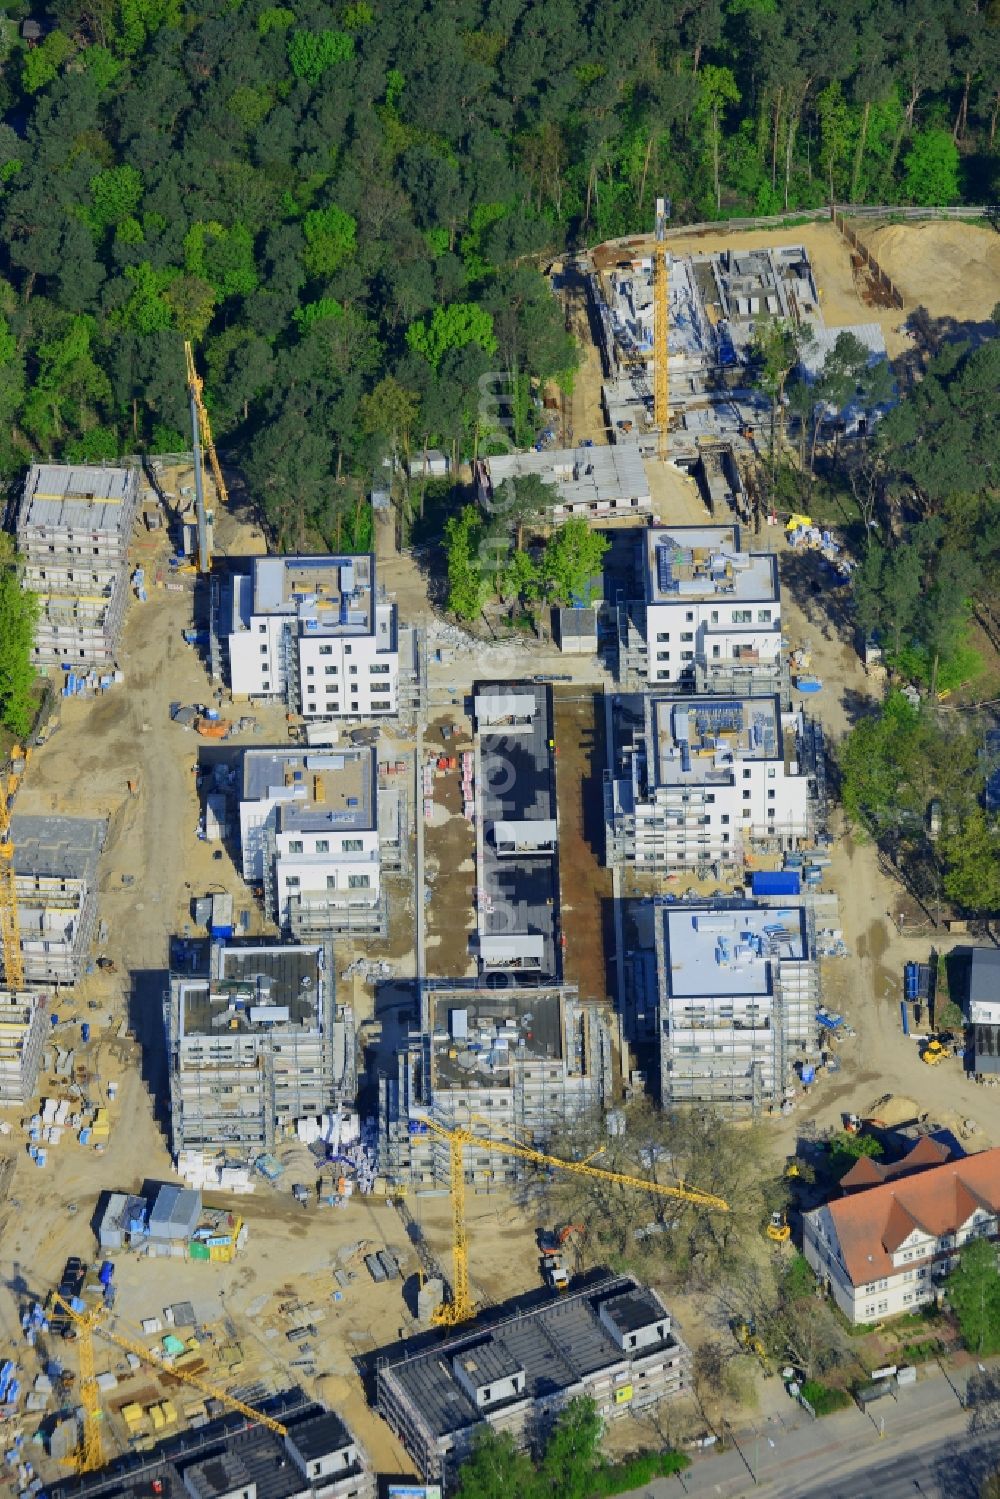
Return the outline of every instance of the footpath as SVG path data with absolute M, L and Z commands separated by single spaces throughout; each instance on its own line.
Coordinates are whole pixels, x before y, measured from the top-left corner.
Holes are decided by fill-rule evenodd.
M 971 1361 L 958 1368 L 924 1366 L 917 1383 L 871 1405 L 865 1414 L 856 1406 L 817 1420 L 789 1398 L 786 1411 L 762 1416 L 747 1425 L 725 1431 L 725 1447 L 696 1454 L 690 1469 L 669 1479 L 658 1479 L 632 1492 L 624 1499 L 679 1499 L 680 1494 L 726 1499 L 755 1495 L 773 1499 L 839 1492 L 841 1477 L 871 1472 L 896 1458 L 952 1443 L 966 1445 L 970 1415 L 968 1386 L 983 1370 L 1000 1374 L 1000 1359 L 987 1359 L 981 1365 Z M 914 1478 L 908 1481 L 908 1493 L 932 1496 L 947 1492 Z M 875 1489 L 847 1484 L 844 1493 L 874 1493 Z M 1000 1450 L 1000 1425 L 994 1437 Z

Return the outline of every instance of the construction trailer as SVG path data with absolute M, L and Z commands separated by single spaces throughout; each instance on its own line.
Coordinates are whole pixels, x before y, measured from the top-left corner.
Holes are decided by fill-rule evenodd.
M 41 604 L 32 652 L 37 666 L 66 665 L 107 668 L 116 661 L 128 591 L 128 551 L 139 503 L 139 470 L 133 467 L 46 464 L 32 464 L 24 485 L 16 525 L 18 551 L 24 560 L 23 585 L 37 595 Z

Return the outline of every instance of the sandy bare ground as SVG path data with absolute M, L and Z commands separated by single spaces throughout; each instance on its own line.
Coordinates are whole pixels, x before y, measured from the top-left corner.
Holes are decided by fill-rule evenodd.
M 907 307 L 923 305 L 933 317 L 972 323 L 989 319 L 1000 297 L 1000 236 L 993 229 L 960 222 L 940 222 L 906 225 L 889 225 L 868 230 L 863 222 L 853 226 L 906 298 Z

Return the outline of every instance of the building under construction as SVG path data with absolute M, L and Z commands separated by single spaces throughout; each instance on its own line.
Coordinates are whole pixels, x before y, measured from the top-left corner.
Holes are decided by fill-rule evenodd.
M 274 946 L 215 941 L 208 946 L 208 964 L 201 971 L 172 974 L 165 1002 L 165 1027 L 170 1076 L 172 1146 L 181 1173 L 192 1180 L 221 1156 L 228 1164 L 248 1166 L 292 1131 L 298 1119 L 317 1118 L 354 1097 L 356 1084 L 354 1028 L 352 1010 L 335 1004 L 332 950 L 328 944 Z
M 690 1356 L 657 1292 L 628 1277 L 601 1272 L 591 1277 L 589 1283 L 553 1299 L 525 1298 L 492 1311 L 484 1324 L 471 1324 L 442 1343 L 439 1339 L 417 1352 L 402 1351 L 377 1358 L 377 1409 L 406 1447 L 424 1482 L 449 1482 L 484 1424 L 509 1435 L 523 1448 L 543 1440 L 558 1412 L 574 1397 L 590 1397 L 603 1421 L 647 1409 L 684 1391 L 688 1384 Z
M 0 989 L 0 1107 L 14 1105 L 24 1107 L 33 1096 L 41 1062 L 45 1034 L 48 1028 L 46 1007 L 42 998 L 36 993 L 25 991 L 16 992 Z
M 79 980 L 91 948 L 97 919 L 98 899 L 98 864 L 107 833 L 107 822 L 101 819 L 15 815 L 11 820 L 20 940 L 25 980 L 28 985 L 71 985 Z
M 489 980 L 428 983 L 422 991 L 420 1024 L 397 1054 L 395 1073 L 380 1078 L 379 1145 L 380 1170 L 394 1183 L 430 1191 L 449 1182 L 449 1144 L 423 1122 L 429 1112 L 445 1126 L 461 1124 L 490 1136 L 545 1148 L 579 1117 L 606 1108 L 612 1096 L 613 1062 L 611 1035 L 605 1015 L 597 1006 L 581 1003 L 575 986 L 526 982 L 495 987 Z M 520 1159 L 492 1150 L 485 1140 L 466 1149 L 467 1178 L 476 1191 L 489 1191 L 520 1179 L 526 1169 Z
M 117 1499 L 124 1495 L 160 1495 L 167 1499 L 314 1499 L 375 1499 L 378 1484 L 367 1455 L 339 1417 L 295 1388 L 265 1401 L 265 1414 L 285 1429 L 284 1436 L 237 1413 L 211 1420 L 147 1451 L 137 1450 L 96 1471 L 60 1478 L 46 1488 L 52 1499 Z
M 704 904 L 654 904 L 654 938 L 658 992 L 660 1091 L 663 1106 L 685 1103 L 711 1105 L 737 1113 L 776 1113 L 820 1059 L 816 1014 L 820 996 L 814 918 L 807 904 L 794 900 L 754 903 L 722 900 Z
M 112 667 L 117 655 L 128 589 L 128 550 L 139 501 L 139 474 L 136 468 L 37 464 L 28 470 L 17 519 L 17 545 L 24 562 L 24 585 L 38 595 L 40 607 L 35 633 L 34 660 L 40 665 Z

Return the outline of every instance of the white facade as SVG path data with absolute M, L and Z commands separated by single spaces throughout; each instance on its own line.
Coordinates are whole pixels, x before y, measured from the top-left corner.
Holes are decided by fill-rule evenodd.
M 970 1024 L 976 1026 L 1000 1026 L 1000 952 L 991 948 L 974 948 L 971 957 L 968 1000 L 968 1019 Z
M 710 691 L 715 677 L 729 690 L 741 680 L 746 691 L 781 670 L 781 613 L 777 559 L 772 554 L 741 551 L 739 526 L 650 529 L 645 535 L 645 630 L 649 684 L 692 684 L 703 679 Z
M 608 847 L 611 858 L 649 867 L 683 867 L 712 862 L 741 863 L 751 844 L 790 847 L 810 832 L 812 819 L 809 779 L 800 761 L 798 747 L 804 727 L 801 713 L 782 713 L 778 697 L 735 699 L 708 697 L 659 698 L 649 694 L 643 699 L 645 725 L 621 752 L 621 762 L 608 784 Z
M 396 605 L 377 597 L 374 556 L 351 557 L 295 557 L 255 559 L 253 574 L 234 577 L 228 639 L 231 687 L 235 697 L 284 699 L 306 718 L 367 718 L 396 715 L 399 707 L 399 655 Z
M 357 928 L 368 929 L 381 925 L 380 839 L 378 830 L 376 749 L 365 746 L 338 750 L 249 750 L 244 757 L 240 818 L 243 875 L 248 883 L 263 885 L 269 910 L 281 929 L 301 938 Z
M 997 1237 L 1000 1205 L 1000 1149 L 993 1149 L 924 1171 L 911 1177 L 865 1190 L 803 1214 L 803 1252 L 808 1263 L 827 1286 L 847 1319 L 856 1325 L 904 1313 L 934 1300 L 942 1279 L 957 1263 L 957 1251 L 973 1237 Z
M 628 516 L 646 516 L 652 513 L 652 500 L 642 455 L 635 444 L 604 446 L 581 446 L 571 449 L 517 452 L 478 460 L 475 471 L 478 498 L 485 509 L 502 512 L 504 499 L 503 483 L 507 480 L 534 474 L 554 489 L 553 502 L 548 518 L 557 523 L 572 517 L 600 520 Z
M 41 1060 L 45 1034 L 47 1029 L 47 1014 L 43 1001 L 36 993 L 22 991 L 0 990 L 0 1106 L 27 1104 L 33 1096 Z

